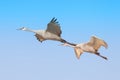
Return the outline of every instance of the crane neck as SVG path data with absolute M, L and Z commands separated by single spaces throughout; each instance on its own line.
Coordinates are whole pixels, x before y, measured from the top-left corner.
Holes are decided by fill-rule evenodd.
M 36 33 L 36 30 L 31 30 L 33 29 L 26 28 L 25 31 L 32 32 Z

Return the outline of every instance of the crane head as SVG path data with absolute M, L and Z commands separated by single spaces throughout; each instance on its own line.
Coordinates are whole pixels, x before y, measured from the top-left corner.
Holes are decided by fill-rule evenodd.
M 68 46 L 70 45 L 66 43 L 64 43 L 60 45 L 64 46 Z
M 16 30 L 27 30 L 27 28 L 23 27 L 18 29 Z

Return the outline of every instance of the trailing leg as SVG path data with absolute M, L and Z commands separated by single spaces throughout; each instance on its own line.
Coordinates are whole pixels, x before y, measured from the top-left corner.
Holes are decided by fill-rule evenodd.
M 100 55 L 101 54 L 97 52 L 96 54 L 95 52 L 96 55 L 101 57 L 102 58 L 106 60 L 108 60 L 107 57 Z

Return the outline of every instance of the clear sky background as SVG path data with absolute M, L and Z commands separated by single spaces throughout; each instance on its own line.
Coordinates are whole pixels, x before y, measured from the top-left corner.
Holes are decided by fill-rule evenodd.
M 0 38 L 1 36 L 0 43 L 0 80 L 120 80 L 120 43 L 120 0 L 0 0 Z M 61 26 L 62 31 L 62 37 L 67 40 L 74 43 L 79 43 L 88 41 L 93 34 L 103 39 L 108 43 L 109 47 L 108 49 L 101 47 L 99 51 L 102 55 L 106 56 L 109 60 L 107 61 L 95 55 L 84 53 L 79 60 L 75 57 L 75 54 L 73 48 L 60 46 L 61 43 L 56 41 L 46 41 L 42 43 L 38 42 L 35 37 L 33 33 L 15 30 L 18 28 L 25 26 L 32 29 L 46 29 L 47 24 L 53 17 L 57 18 Z

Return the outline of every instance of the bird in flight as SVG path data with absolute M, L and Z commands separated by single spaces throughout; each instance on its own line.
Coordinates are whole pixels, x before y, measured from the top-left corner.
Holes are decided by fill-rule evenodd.
M 79 59 L 82 53 L 83 55 L 83 52 L 87 52 L 92 53 L 98 56 L 99 56 L 104 59 L 107 60 L 107 57 L 101 55 L 98 51 L 98 49 L 102 46 L 104 46 L 106 49 L 108 47 L 107 43 L 103 40 L 99 38 L 95 37 L 97 36 L 92 36 L 89 42 L 85 43 L 76 44 L 75 46 L 73 45 L 71 45 L 67 43 L 61 44 L 64 46 L 66 46 L 73 47 L 77 58 Z
M 67 43 L 71 45 L 75 45 L 71 43 L 69 42 L 68 42 L 62 38 L 61 39 L 61 35 L 62 31 L 61 32 L 60 26 L 56 18 L 52 18 L 52 19 L 47 25 L 47 29 L 45 30 L 32 30 L 28 28 L 24 27 L 23 27 L 17 30 L 29 31 L 30 32 L 34 32 L 35 34 L 35 36 L 37 39 L 38 40 L 41 42 L 45 41 L 46 40 L 52 40 L 59 41 L 65 43 Z

